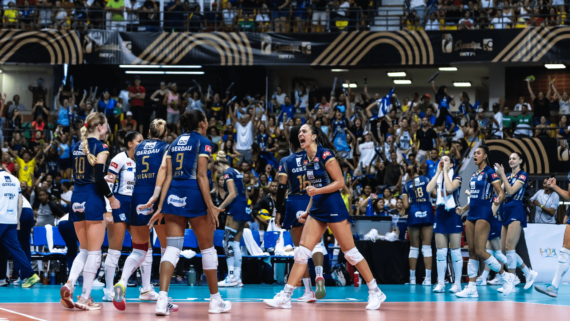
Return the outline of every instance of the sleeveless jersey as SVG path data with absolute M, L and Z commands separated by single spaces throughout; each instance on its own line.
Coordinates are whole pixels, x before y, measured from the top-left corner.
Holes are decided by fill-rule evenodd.
M 135 150 L 135 158 L 137 171 L 135 181 L 135 186 L 150 186 L 154 187 L 156 184 L 157 175 L 161 165 L 164 154 L 170 145 L 160 140 L 150 139 L 149 140 L 145 140 L 138 145 Z
M 118 154 L 112 159 L 109 167 L 109 171 L 116 176 L 115 182 L 112 187 L 113 193 L 126 196 L 132 196 L 133 189 L 135 184 L 136 164 L 134 160 L 130 159 L 126 151 Z
M 211 142 L 206 138 L 197 132 L 193 131 L 193 132 L 183 134 L 176 138 L 167 150 L 167 158 L 170 158 L 172 163 L 173 177 L 174 180 L 180 180 L 184 179 L 189 180 L 195 180 L 197 176 L 196 174 L 199 157 L 210 157 L 212 151 Z
M 306 158 L 306 151 L 300 151 L 302 152 L 294 153 L 281 159 L 279 167 L 279 176 L 283 175 L 287 176 L 288 186 L 288 195 L 297 194 L 306 194 L 305 188 L 310 185 L 310 181 L 307 179 L 306 172 L 306 166 L 301 164 Z
M 95 167 L 90 164 L 86 155 L 83 150 L 83 143 L 80 141 L 74 145 L 73 150 L 73 173 L 75 184 L 80 185 L 86 185 L 95 183 L 95 172 L 94 174 Z M 100 154 L 105 153 L 109 153 L 108 146 L 97 139 L 93 138 L 88 138 L 87 141 L 89 152 L 96 157 Z

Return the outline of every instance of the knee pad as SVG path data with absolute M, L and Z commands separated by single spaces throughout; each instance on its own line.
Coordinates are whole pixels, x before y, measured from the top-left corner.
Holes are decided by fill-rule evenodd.
M 448 250 L 447 248 L 439 248 L 441 249 L 437 249 L 436 254 L 437 261 L 445 261 L 447 260 Z
M 153 251 L 152 249 L 148 249 L 145 255 L 144 261 L 143 261 L 142 265 L 147 266 L 151 266 L 153 262 Z
M 217 270 L 218 264 L 218 257 L 217 252 L 214 247 L 212 247 L 201 251 L 203 268 L 205 270 Z
M 449 252 L 451 252 L 451 257 L 453 262 L 462 261 L 463 259 L 461 252 L 461 249 L 453 249 Z
M 419 248 L 415 247 L 410 247 L 409 256 L 409 258 L 415 258 L 417 259 L 419 255 Z
M 485 261 L 485 262 L 489 267 L 489 268 L 495 272 L 496 272 L 500 271 L 501 267 L 501 265 L 498 261 L 494 256 L 491 256 L 490 258 Z
M 184 239 L 184 237 L 167 237 L 167 250 L 169 246 L 170 247 L 171 247 L 179 249 L 181 251 L 183 247 Z
M 475 279 L 477 276 L 479 268 L 479 261 L 477 260 L 470 259 L 468 263 L 467 269 L 468 275 L 470 279 Z
M 101 262 L 101 252 L 99 251 L 89 251 L 88 253 L 88 257 L 84 267 L 84 272 L 88 272 L 91 273 L 96 274 Z
M 568 264 L 568 263 L 570 259 L 570 250 L 563 247 L 559 250 L 558 261 L 561 264 Z
M 345 258 L 348 262 L 354 266 L 355 266 L 364 259 L 364 258 L 357 248 L 355 247 L 345 253 Z
M 137 262 L 137 266 L 139 266 L 144 262 L 146 254 L 146 252 L 137 249 L 133 249 L 133 250 L 127 259 L 129 259 L 129 258 L 134 260 Z
M 165 262 L 169 262 L 175 267 L 176 267 L 179 260 L 180 256 L 181 249 L 168 245 L 165 252 L 161 259 L 161 263 L 167 261 Z
M 118 264 L 119 258 L 120 260 L 121 252 L 117 250 L 115 250 L 109 249 L 107 254 L 105 262 L 105 266 L 111 268 L 116 268 Z
M 432 257 L 432 249 L 430 245 L 423 245 L 422 248 L 422 255 L 425 257 Z
M 500 250 L 498 251 L 494 251 L 494 253 L 493 255 L 502 265 L 507 264 L 508 264 L 508 257 L 504 255 L 502 251 Z M 515 254 L 516 256 L 516 253 Z
M 295 248 L 294 255 L 294 259 L 295 263 L 300 264 L 307 264 L 309 259 L 312 255 L 312 251 L 303 246 L 298 246 L 300 247 Z

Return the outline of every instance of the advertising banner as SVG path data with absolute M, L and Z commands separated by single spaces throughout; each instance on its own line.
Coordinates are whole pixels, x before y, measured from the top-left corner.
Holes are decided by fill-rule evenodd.
M 558 225 L 550 224 L 528 224 L 528 227 L 524 229 L 524 233 L 532 269 L 538 272 L 538 277 L 535 283 L 551 283 L 558 264 L 558 253 L 563 243 L 563 235 L 567 224 Z M 570 282 L 570 273 L 567 273 L 562 281 L 566 283 Z

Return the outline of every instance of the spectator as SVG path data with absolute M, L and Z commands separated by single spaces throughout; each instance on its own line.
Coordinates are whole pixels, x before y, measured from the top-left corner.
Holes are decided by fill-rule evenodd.
M 559 204 L 559 195 L 553 191 L 552 187 L 548 186 L 548 180 L 546 177 L 543 181 L 543 189 L 539 190 L 536 194 L 529 199 L 529 206 L 535 206 L 535 216 L 534 221 L 535 223 L 550 224 L 556 224 L 556 219 L 555 215 L 557 211 Z
M 307 14 L 307 9 L 309 5 L 310 5 L 308 0 L 296 0 L 296 8 L 293 13 L 293 15 L 295 23 L 295 27 L 293 28 L 293 32 L 298 33 L 304 33 L 305 31 L 306 23 L 308 15 Z
M 23 149 L 27 146 L 27 142 L 25 137 L 24 137 L 20 131 L 16 131 L 10 143 L 10 149 L 11 147 L 14 151 L 18 152 Z
M 501 112 L 501 107 L 502 101 L 501 99 L 501 103 L 494 103 L 493 106 L 493 112 L 494 114 L 492 118 L 490 119 L 492 123 L 492 127 L 491 138 L 495 138 L 498 139 L 503 138 L 503 115 Z
M 73 24 L 74 29 L 81 30 L 87 30 L 88 26 L 88 11 L 87 0 L 79 0 L 75 2 L 75 7 L 72 14 L 73 20 Z
M 328 0 L 312 0 L 312 20 L 313 28 L 312 32 L 322 32 L 326 31 L 326 26 L 328 21 L 327 12 L 327 8 Z
M 154 0 L 146 0 L 143 5 L 139 14 L 140 20 L 140 26 L 145 28 L 145 32 L 158 32 L 160 25 L 159 17 L 160 19 L 159 7 L 158 3 Z
M 432 81 L 432 88 L 435 94 L 435 98 L 436 102 L 438 105 L 438 109 L 440 109 L 444 108 L 448 110 L 450 109 L 450 106 L 455 106 L 455 102 L 453 96 L 454 95 L 448 95 L 447 87 L 445 86 L 440 86 L 438 90 L 436 90 L 435 83 L 435 81 Z
M 63 131 L 68 133 L 70 128 L 70 116 L 73 112 L 73 107 L 75 103 L 74 97 L 72 94 L 71 99 L 64 99 L 62 104 L 59 107 L 58 115 L 57 124 L 63 126 Z M 56 98 L 56 103 L 59 103 L 60 99 L 59 100 L 63 87 L 62 85 L 59 89 L 58 94 Z M 73 93 L 73 87 L 72 90 Z
M 492 19 L 490 23 L 492 24 L 494 29 L 506 29 L 508 24 L 511 23 L 509 19 L 504 17 L 503 15 L 503 11 L 501 9 L 497 9 L 495 17 Z
M 286 21 L 289 14 L 289 10 L 290 0 L 272 0 L 272 16 L 274 23 L 274 28 L 275 32 L 280 33 L 287 32 L 286 27 Z
M 28 0 L 24 0 L 23 6 L 19 9 L 18 17 L 20 21 L 21 28 L 28 30 L 30 30 L 34 29 L 34 18 L 36 14 L 33 6 L 30 6 L 30 4 Z
M 40 29 L 49 28 L 52 26 L 52 16 L 51 3 L 46 0 L 39 0 L 37 1 L 38 11 L 38 26 Z
M 530 85 L 530 82 L 527 82 L 528 89 L 533 102 L 534 114 L 534 122 L 530 124 L 531 126 L 540 123 L 540 116 L 545 116 L 549 125 L 550 121 L 551 114 L 550 116 L 549 102 L 542 91 L 539 91 L 538 96 L 539 97 L 535 96 Z M 551 84 L 549 83 L 549 89 Z
M 125 31 L 125 24 L 124 19 L 125 5 L 124 0 L 109 0 L 105 8 L 106 11 L 111 12 L 112 16 L 111 26 L 112 30 Z
M 271 25 L 270 14 L 269 10 L 265 4 L 264 3 L 261 9 L 257 14 L 255 20 L 255 21 L 257 25 L 257 32 L 270 32 L 271 30 Z
M 425 116 L 422 120 L 422 125 L 421 129 L 416 132 L 416 141 L 418 145 L 418 151 L 417 156 L 420 157 L 425 155 L 430 150 L 434 149 L 433 141 L 435 140 L 436 144 L 435 148 L 439 151 L 439 142 L 437 139 L 437 135 L 435 131 L 431 127 L 430 123 Z
M 554 82 L 550 82 L 551 87 L 554 92 L 555 96 L 558 100 L 559 106 L 559 115 L 570 115 L 570 97 L 567 92 L 568 91 L 564 91 L 562 95 L 559 94 L 554 85 Z
M 397 155 L 395 151 L 390 154 L 390 161 L 387 161 L 385 165 L 386 170 L 384 180 L 385 184 L 389 187 L 393 187 L 397 185 L 401 184 L 401 179 L 404 173 L 403 167 L 397 163 Z
M 38 194 L 38 199 L 32 206 L 34 214 L 36 221 L 36 226 L 55 225 L 55 218 L 60 218 L 65 215 L 64 211 L 54 202 L 50 200 L 50 197 L 48 193 L 45 189 L 40 188 Z
M 439 31 L 440 29 L 440 24 L 436 14 L 436 12 L 431 12 L 429 18 L 426 23 L 425 28 L 426 31 L 432 31 L 436 30 Z
M 103 90 L 102 98 L 98 100 L 97 105 L 98 112 L 104 113 L 107 119 L 109 126 L 112 132 L 116 131 L 115 130 L 116 120 L 114 116 L 114 110 L 117 105 L 117 101 L 115 99 L 111 98 L 108 90 Z M 113 1 L 115 0 L 110 0 Z
M 558 138 L 570 138 L 570 127 L 568 121 L 568 119 L 566 115 L 562 115 L 561 117 L 560 115 L 560 121 L 558 125 L 559 129 L 560 128 L 556 136 Z
M 535 126 L 536 127 L 534 136 L 538 138 L 550 138 L 551 136 L 552 130 L 550 130 L 546 129 L 551 127 L 546 123 L 546 118 L 542 115 L 540 122 L 540 124 Z
M 514 110 L 515 111 L 520 111 L 522 110 L 522 106 L 525 105 L 527 106 L 528 111 L 532 111 L 532 108 L 530 104 L 526 102 L 525 101 L 524 96 L 520 96 L 519 99 L 518 103 L 515 105 Z
M 9 152 L 15 160 L 19 168 L 18 177 L 19 181 L 24 181 L 30 186 L 34 186 L 35 178 L 33 174 L 35 169 L 37 158 L 38 160 L 40 153 L 41 155 L 42 150 L 40 149 L 33 158 L 31 153 L 27 150 L 22 151 L 22 159 L 11 149 L 9 149 Z
M 6 28 L 13 28 L 17 27 L 18 16 L 18 12 L 16 9 L 14 2 L 9 1 L 11 2 L 8 3 L 8 7 L 4 12 L 4 17 L 3 21 L 5 29 Z
M 532 137 L 532 133 L 531 126 L 533 125 L 532 117 L 528 112 L 526 105 L 523 105 L 521 114 L 517 116 L 516 121 L 516 129 L 514 133 L 514 138 L 528 138 Z M 536 104 L 535 107 L 536 110 Z
M 42 117 L 44 119 L 48 119 L 49 112 L 49 108 L 44 105 L 44 101 L 45 100 L 41 99 L 37 101 L 32 110 L 33 120 L 37 120 L 38 117 Z
M 181 0 L 176 0 L 168 3 L 165 7 L 165 13 L 164 17 L 165 31 L 179 32 L 184 31 L 183 24 L 184 26 L 184 7 Z
M 464 16 L 460 19 L 458 23 L 459 25 L 459 29 L 473 29 L 474 22 L 473 21 L 471 18 L 471 13 L 468 9 L 467 11 L 464 11 Z
M 145 109 L 144 104 L 144 100 L 146 97 L 146 89 L 141 85 L 141 81 L 139 76 L 134 76 L 134 85 L 130 87 L 128 97 L 130 98 L 129 105 L 134 117 L 136 121 L 139 126 L 138 130 L 140 133 L 144 133 L 144 130 L 147 129 L 150 123 L 150 113 Z
M 141 3 L 136 0 L 129 0 L 125 2 L 125 10 L 127 14 L 127 31 L 139 31 L 139 14 L 141 11 Z
M 237 138 L 236 151 L 243 156 L 239 160 L 244 160 L 249 163 L 252 163 L 253 160 L 251 147 L 253 143 L 253 122 L 258 120 L 252 118 L 250 114 L 246 114 L 238 119 L 237 110 L 237 106 L 234 106 L 233 110 L 230 114 L 232 123 L 235 127 L 237 132 Z
M 425 16 L 426 4 L 426 0 L 411 0 L 410 3 L 410 8 L 411 10 L 415 10 L 420 20 L 419 23 L 422 27 L 424 24 Z
M 60 141 L 58 149 L 59 159 L 59 167 L 61 175 L 67 179 L 71 179 L 72 169 L 71 147 L 69 143 L 68 134 L 63 134 L 59 140 Z
M 15 165 L 9 153 L 3 153 L 2 160 L 2 167 L 8 172 L 12 174 L 16 173 L 15 172 Z
M 234 31 L 235 31 L 236 27 L 237 21 L 236 22 L 237 17 L 236 13 L 234 9 L 231 2 L 226 2 L 226 7 L 223 11 L 223 18 L 225 26 L 225 31 L 229 32 Z

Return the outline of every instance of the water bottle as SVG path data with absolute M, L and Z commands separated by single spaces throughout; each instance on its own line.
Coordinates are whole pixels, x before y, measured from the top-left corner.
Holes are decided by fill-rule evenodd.
M 56 275 L 55 271 L 52 270 L 50 276 L 50 285 L 55 285 L 56 283 Z
M 359 287 L 360 280 L 359 273 L 360 272 L 356 271 L 354 273 L 354 287 Z
M 194 265 L 190 265 L 190 269 L 187 276 L 188 284 L 190 286 L 192 286 L 196 285 L 196 272 L 193 266 Z

